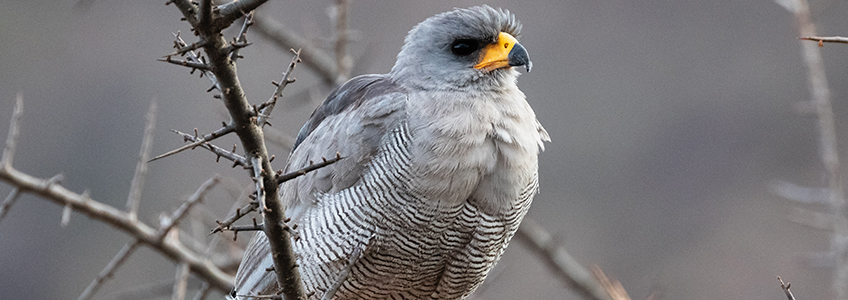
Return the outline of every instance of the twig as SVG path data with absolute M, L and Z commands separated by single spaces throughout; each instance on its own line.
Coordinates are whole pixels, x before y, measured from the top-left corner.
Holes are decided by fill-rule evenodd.
M 173 33 L 175 40 L 175 46 L 178 50 L 176 52 L 166 55 L 167 58 L 176 55 L 186 55 L 188 61 L 199 63 L 206 63 L 193 51 L 208 44 L 204 41 L 197 42 L 189 45 L 180 37 L 180 31 L 176 33 Z M 216 76 L 207 68 L 200 68 L 201 76 L 206 76 L 212 84 L 212 86 L 208 91 L 218 88 L 220 90 L 219 84 Z
M 18 187 L 13 187 L 12 191 L 9 193 L 0 207 L 0 222 L 6 216 L 12 205 L 16 202 L 20 195 L 20 191 Z
M 834 299 L 848 299 L 848 261 L 846 257 L 848 253 L 848 248 L 844 242 L 848 237 L 848 217 L 844 214 L 848 206 L 845 199 L 841 168 L 838 153 L 837 137 L 833 111 L 823 62 L 820 51 L 814 44 L 802 42 L 802 55 L 807 68 L 809 91 L 811 95 L 811 103 L 815 106 L 818 122 L 820 158 L 825 169 L 828 182 L 829 198 L 829 211 L 831 212 L 833 232 L 830 242 L 830 250 L 835 258 L 834 273 L 832 284 Z M 778 0 L 778 4 L 782 5 L 793 13 L 799 36 L 806 37 L 815 37 L 817 32 L 811 20 L 808 1 L 804 0 Z
M 5 146 L 2 155 L 0 158 L 0 168 L 11 168 L 15 151 L 17 139 L 19 135 L 19 126 L 23 111 L 23 98 L 22 93 L 19 92 L 16 97 L 15 105 L 12 116 Z
M 165 58 L 158 59 L 159 61 L 166 62 L 176 65 L 182 66 L 203 71 L 210 71 L 210 66 L 205 63 L 188 60 L 184 60 L 174 59 L 170 56 L 166 56 Z
M 280 184 L 306 174 L 307 173 L 327 166 L 337 162 L 346 157 L 342 157 L 338 152 L 335 157 L 331 159 L 322 158 L 322 162 L 315 164 L 310 163 L 310 165 L 304 168 L 285 174 L 277 176 L 276 179 L 277 184 Z
M 312 70 L 328 84 L 335 85 L 343 83 L 338 75 L 334 60 L 331 55 L 316 47 L 311 47 L 307 40 L 282 24 L 269 18 L 263 17 L 261 15 L 254 18 L 256 31 L 277 45 L 280 49 L 302 49 L 301 56 L 305 65 Z
M 175 276 L 175 282 L 173 287 L 172 300 L 184 300 L 185 298 L 188 282 L 190 272 L 187 264 L 181 263 L 177 268 Z
M 207 142 L 202 142 L 194 147 L 200 147 L 209 150 L 215 154 L 216 154 L 218 158 L 223 157 L 229 160 L 234 162 L 234 166 L 240 165 L 246 167 L 250 165 L 246 162 L 245 158 L 231 151 L 226 150 L 222 148 Z M 171 131 L 181 135 L 182 135 L 185 140 L 196 142 L 201 141 L 200 138 L 194 136 L 187 133 L 182 132 L 175 130 Z
M 525 217 L 518 229 L 516 237 L 532 250 L 538 253 L 548 262 L 547 264 L 552 271 L 559 276 L 564 283 L 575 288 L 581 294 L 587 299 L 598 300 L 610 300 L 609 296 L 604 288 L 595 280 L 590 272 L 576 261 L 573 257 L 562 248 L 555 243 L 553 237 L 540 225 L 532 219 Z
M 844 43 L 848 44 L 848 38 L 839 36 L 827 37 L 810 36 L 808 37 L 802 37 L 798 39 L 805 40 L 816 41 L 819 43 L 819 47 L 823 47 L 824 43 Z
M 202 184 L 189 198 L 189 199 L 180 206 L 165 223 L 160 230 L 160 239 L 164 239 L 164 238 L 172 228 L 173 229 L 195 204 L 201 202 L 207 192 L 219 182 L 220 179 L 217 175 L 212 177 Z
M 76 300 L 86 300 L 91 298 L 100 288 L 104 282 L 112 277 L 117 268 L 121 266 L 134 251 L 139 246 L 139 241 L 135 240 L 124 245 L 124 246 L 107 265 Z
M 153 132 L 155 128 L 157 105 L 154 99 L 150 104 L 145 120 L 145 128 L 139 156 L 127 199 L 126 209 L 132 218 L 136 218 L 139 204 L 141 197 L 141 191 L 145 181 L 147 173 L 147 164 L 152 148 Z
M 236 221 L 242 217 L 256 210 L 259 206 L 259 201 L 251 201 L 249 204 L 242 208 L 236 210 L 236 214 L 233 216 L 222 222 L 218 222 L 218 226 L 214 229 L 213 229 L 211 233 L 215 233 L 220 232 L 225 229 L 229 227 Z
M 254 13 L 256 12 L 252 11 L 246 15 L 245 15 L 243 24 L 241 29 L 234 41 L 237 43 L 242 43 L 247 44 L 247 33 L 250 26 L 254 24 L 253 19 Z M 230 55 L 230 60 L 235 61 L 241 57 L 239 54 L 239 49 L 234 49 Z
M 223 127 L 209 134 L 205 135 L 201 138 L 174 150 L 169 151 L 154 158 L 147 161 L 150 162 L 164 158 L 181 152 L 188 149 L 192 149 L 205 143 L 213 140 L 230 133 L 234 131 L 234 126 L 231 122 Z
M 783 290 L 788 299 L 789 300 L 795 300 L 795 298 L 793 294 L 791 293 L 790 288 L 791 283 L 784 283 L 780 276 L 777 276 L 778 280 L 780 281 L 781 287 Z
M 338 79 L 335 81 L 346 81 L 349 76 L 350 70 L 348 62 L 348 57 L 346 53 L 346 48 L 348 41 L 347 19 L 349 7 L 349 0 L 336 0 L 336 5 L 334 9 L 334 14 L 333 19 L 335 24 L 334 37 L 334 44 L 335 60 Z
M 300 58 L 301 50 L 296 50 L 291 50 L 294 55 L 290 63 L 284 73 L 280 83 L 275 83 L 276 88 L 270 99 L 264 104 L 264 108 L 260 111 L 257 123 L 259 126 L 264 127 L 278 99 L 282 97 L 282 91 L 289 83 L 293 83 L 295 79 L 291 77 L 293 71 L 296 66 L 301 60 Z

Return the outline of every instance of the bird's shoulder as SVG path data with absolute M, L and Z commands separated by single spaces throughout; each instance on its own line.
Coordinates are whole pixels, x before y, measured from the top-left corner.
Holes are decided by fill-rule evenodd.
M 382 111 L 398 105 L 398 100 L 406 95 L 405 90 L 395 83 L 386 75 L 369 74 L 355 77 L 351 79 L 331 92 L 324 102 L 315 109 L 309 119 L 298 133 L 294 146 L 294 150 L 323 122 L 329 117 L 345 113 L 361 114 L 365 117 L 378 117 Z M 371 106 L 362 107 L 363 102 L 370 102 Z
M 397 128 L 407 118 L 408 93 L 384 75 L 363 75 L 352 79 L 332 92 L 328 97 L 315 111 L 300 131 L 286 167 L 288 173 L 305 167 L 314 162 L 319 162 L 324 158 L 331 158 L 340 155 L 345 158 L 332 165 L 314 171 L 284 184 L 282 191 L 283 201 L 292 209 L 302 208 L 315 201 L 318 194 L 338 192 L 354 185 L 361 179 L 369 164 L 393 129 Z M 298 214 L 297 210 L 291 213 Z

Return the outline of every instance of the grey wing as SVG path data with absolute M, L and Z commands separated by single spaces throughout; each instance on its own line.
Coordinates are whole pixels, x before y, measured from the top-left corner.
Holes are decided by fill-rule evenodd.
M 383 75 L 367 75 L 354 78 L 334 91 L 321 106 L 317 108 L 310 119 L 301 129 L 285 169 L 286 172 L 296 171 L 322 159 L 335 157 L 337 153 L 345 158 L 334 164 L 309 173 L 294 180 L 284 183 L 281 189 L 281 199 L 288 209 L 287 216 L 296 221 L 301 212 L 316 200 L 316 195 L 336 192 L 350 187 L 360 180 L 366 167 L 389 131 L 406 117 L 407 98 L 405 92 Z
M 283 184 L 281 188 L 281 199 L 287 207 L 287 216 L 296 222 L 300 215 L 315 203 L 317 194 L 340 191 L 352 186 L 360 180 L 365 168 L 388 133 L 406 117 L 407 98 L 405 92 L 383 75 L 365 75 L 352 79 L 334 91 L 315 111 L 300 131 L 285 169 L 287 173 L 307 166 L 313 162 L 319 162 L 324 158 L 333 158 L 338 153 L 345 158 L 334 164 L 309 173 Z M 259 231 L 253 238 L 247 248 L 236 276 L 234 295 L 265 294 L 275 292 L 276 280 L 274 273 L 265 271 L 267 267 L 272 265 L 269 249 L 265 235 Z

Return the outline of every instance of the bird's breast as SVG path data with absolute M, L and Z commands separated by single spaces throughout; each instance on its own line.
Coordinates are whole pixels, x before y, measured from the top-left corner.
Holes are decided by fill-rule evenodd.
M 510 209 L 523 189 L 534 180 L 537 169 L 538 143 L 540 139 L 535 115 L 517 88 L 514 93 L 486 94 L 463 98 L 446 96 L 438 105 L 429 105 L 415 109 L 410 119 L 412 134 L 413 159 L 416 177 L 416 186 L 439 206 L 455 207 L 467 200 L 474 200 L 485 212 L 494 213 Z

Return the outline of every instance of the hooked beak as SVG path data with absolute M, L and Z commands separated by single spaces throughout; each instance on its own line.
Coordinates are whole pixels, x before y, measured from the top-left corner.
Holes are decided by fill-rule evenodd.
M 479 62 L 473 67 L 479 70 L 484 70 L 488 72 L 498 69 L 517 66 L 524 66 L 529 73 L 532 67 L 532 63 L 526 50 L 513 36 L 504 32 L 499 33 L 497 42 L 487 45 L 483 50 Z

